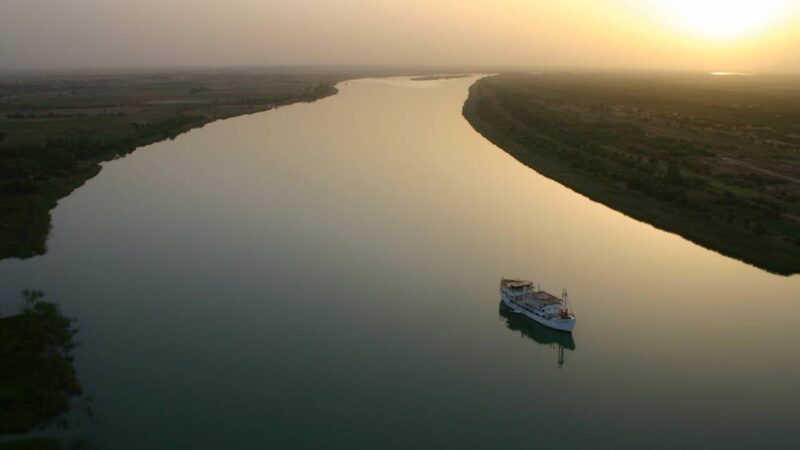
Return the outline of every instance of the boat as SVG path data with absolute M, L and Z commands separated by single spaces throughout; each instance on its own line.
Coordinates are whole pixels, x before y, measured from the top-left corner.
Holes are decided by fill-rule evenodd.
M 568 297 L 566 289 L 563 289 L 561 299 L 536 287 L 532 281 L 520 279 L 509 279 L 502 277 L 500 285 L 501 300 L 510 311 L 519 314 L 547 327 L 561 331 L 571 333 L 575 327 L 576 319 L 574 314 L 568 310 Z

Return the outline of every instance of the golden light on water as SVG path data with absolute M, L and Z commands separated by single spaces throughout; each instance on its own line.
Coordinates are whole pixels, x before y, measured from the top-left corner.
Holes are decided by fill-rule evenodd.
M 668 20 L 699 36 L 714 39 L 727 39 L 747 37 L 766 31 L 778 24 L 783 17 L 787 14 L 791 0 L 657 0 Z
M 709 75 L 716 76 L 749 76 L 749 74 L 742 73 L 738 72 L 732 72 L 716 71 L 714 72 L 710 72 Z

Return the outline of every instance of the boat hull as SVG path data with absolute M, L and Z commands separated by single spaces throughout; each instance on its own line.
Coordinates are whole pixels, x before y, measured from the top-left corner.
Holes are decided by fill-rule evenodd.
M 571 333 L 575 326 L 576 321 L 574 318 L 570 319 L 563 319 L 559 318 L 555 319 L 547 319 L 549 318 L 539 316 L 519 306 L 511 300 L 510 296 L 501 291 L 501 297 L 505 306 L 514 313 L 522 315 L 527 318 L 547 327 L 560 331 Z

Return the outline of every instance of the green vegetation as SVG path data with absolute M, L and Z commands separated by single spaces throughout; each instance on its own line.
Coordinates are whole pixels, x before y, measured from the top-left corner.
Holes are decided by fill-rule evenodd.
M 191 72 L 174 74 L 148 74 L 117 76 L 80 76 L 0 78 L 0 259 L 11 257 L 23 258 L 45 253 L 50 225 L 50 212 L 57 202 L 100 171 L 100 163 L 128 154 L 138 147 L 170 138 L 215 120 L 264 110 L 296 102 L 313 101 L 336 93 L 335 84 L 346 77 L 338 75 L 251 73 L 209 73 Z
M 640 220 L 678 234 L 701 245 L 775 273 L 788 274 L 800 273 L 800 79 L 785 77 L 654 76 L 567 74 L 507 74 L 482 79 L 472 86 L 463 111 L 468 121 L 483 135 L 524 164 L 582 194 Z
M 24 291 L 25 303 L 20 314 L 0 319 L 0 406 L 0 434 L 28 432 L 69 410 L 71 397 L 82 392 L 73 365 L 72 351 L 75 345 L 73 339 L 76 331 L 71 320 L 63 316 L 56 305 L 42 300 L 43 294 L 38 291 Z

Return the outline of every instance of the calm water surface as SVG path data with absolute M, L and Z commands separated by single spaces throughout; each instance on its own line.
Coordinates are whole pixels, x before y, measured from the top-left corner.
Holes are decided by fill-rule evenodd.
M 0 261 L 0 293 L 5 311 L 16 306 L 22 288 L 42 289 L 80 324 L 77 366 L 86 394 L 93 397 L 95 418 L 71 430 L 108 449 L 414 448 L 797 448 L 800 444 L 797 409 L 800 402 L 800 277 L 779 277 L 722 256 L 601 206 L 526 168 L 478 135 L 459 113 L 473 79 L 420 82 L 394 79 L 342 83 L 340 94 L 321 101 L 219 122 L 106 164 L 101 174 L 58 204 L 48 254 L 28 261 Z M 531 277 L 554 293 L 567 286 L 579 322 L 572 339 L 500 315 L 498 289 L 501 275 Z

